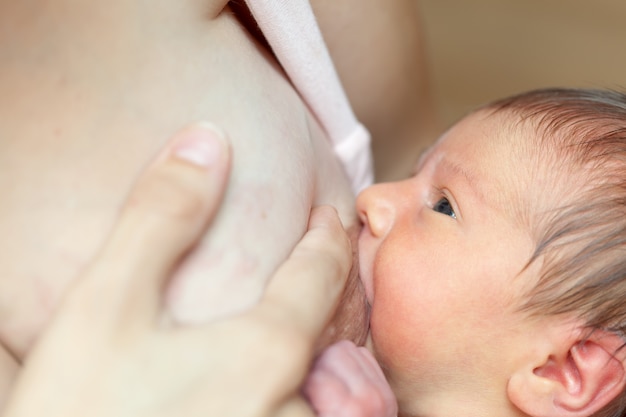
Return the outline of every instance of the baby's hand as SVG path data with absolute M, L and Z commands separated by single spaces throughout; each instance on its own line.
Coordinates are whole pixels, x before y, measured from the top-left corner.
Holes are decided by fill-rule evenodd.
M 363 347 L 359 347 L 348 341 L 341 341 L 331 346 L 323 352 L 316 362 L 304 385 L 303 391 L 312 406 L 320 417 L 397 417 L 397 403 L 394 395 L 373 355 Z

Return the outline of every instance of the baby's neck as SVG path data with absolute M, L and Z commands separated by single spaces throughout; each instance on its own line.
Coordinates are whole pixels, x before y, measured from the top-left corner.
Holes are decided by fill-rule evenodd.
M 505 390 L 498 391 L 469 383 L 460 383 L 456 386 L 452 385 L 441 389 L 435 389 L 431 386 L 423 389 L 421 394 L 419 389 L 395 389 L 399 404 L 399 412 L 398 417 L 460 417 L 464 416 L 471 417 L 518 417 L 526 416 L 508 401 Z

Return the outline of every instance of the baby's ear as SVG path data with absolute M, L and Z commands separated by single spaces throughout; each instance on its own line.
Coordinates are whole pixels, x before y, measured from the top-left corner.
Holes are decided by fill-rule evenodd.
M 540 363 L 521 369 L 510 378 L 507 388 L 509 399 L 514 405 L 527 414 L 536 417 L 580 417 L 589 416 L 603 408 L 623 392 L 626 385 L 626 353 L 621 349 L 624 343 L 622 338 L 611 332 L 596 330 L 588 337 L 582 338 L 564 334 L 561 340 L 555 339 L 551 352 L 544 356 L 545 360 Z

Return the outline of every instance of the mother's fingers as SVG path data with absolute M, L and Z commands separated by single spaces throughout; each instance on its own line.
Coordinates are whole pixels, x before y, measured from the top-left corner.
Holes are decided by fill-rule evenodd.
M 319 336 L 334 311 L 352 264 L 352 254 L 350 241 L 342 226 L 336 211 L 330 207 L 319 207 L 312 210 L 308 231 L 287 260 L 272 277 L 263 299 L 257 308 L 258 312 L 271 315 L 277 323 L 297 331 L 298 335 L 304 338 L 305 344 L 312 344 Z
M 132 303 L 133 310 L 148 306 L 150 315 L 159 307 L 162 283 L 188 249 L 194 244 L 217 211 L 227 182 L 230 165 L 230 153 L 228 144 L 219 132 L 209 125 L 199 124 L 179 131 L 153 164 L 149 166 L 132 189 L 108 240 L 80 284 L 101 293 L 103 300 L 116 300 L 116 304 Z
M 297 396 L 292 398 L 284 403 L 280 405 L 278 409 L 271 414 L 271 417 L 316 417 L 316 414 L 302 397 Z

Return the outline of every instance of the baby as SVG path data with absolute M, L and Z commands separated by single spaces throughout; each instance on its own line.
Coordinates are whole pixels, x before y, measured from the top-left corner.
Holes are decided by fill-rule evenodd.
M 359 238 L 360 270 L 372 312 L 368 347 L 379 362 L 396 397 L 401 416 L 625 416 L 626 357 L 625 346 L 626 309 L 626 95 L 612 91 L 552 89 L 534 91 L 495 102 L 470 114 L 454 126 L 421 158 L 412 178 L 400 182 L 377 184 L 361 192 L 356 207 L 365 226 Z M 326 415 L 341 399 L 329 399 L 323 388 L 339 378 L 328 373 L 329 361 L 323 355 L 305 390 L 321 414 Z

